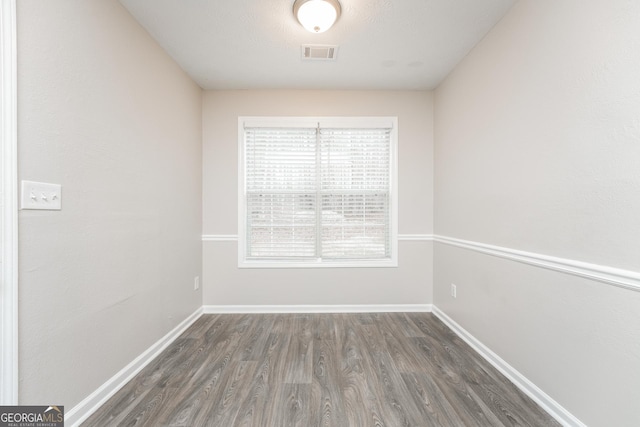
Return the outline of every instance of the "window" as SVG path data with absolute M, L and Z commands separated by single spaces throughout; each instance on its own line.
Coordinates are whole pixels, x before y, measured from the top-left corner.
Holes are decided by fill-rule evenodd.
M 239 117 L 239 267 L 397 267 L 397 118 L 293 118 Z

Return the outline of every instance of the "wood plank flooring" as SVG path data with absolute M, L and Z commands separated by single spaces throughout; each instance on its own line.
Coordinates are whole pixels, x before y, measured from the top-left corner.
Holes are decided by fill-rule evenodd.
M 369 314 L 246 314 L 204 315 L 168 348 L 86 421 L 83 426 L 145 426 L 294 427 L 509 426 L 559 426 L 557 422 L 520 391 L 433 315 L 428 313 L 373 313 Z

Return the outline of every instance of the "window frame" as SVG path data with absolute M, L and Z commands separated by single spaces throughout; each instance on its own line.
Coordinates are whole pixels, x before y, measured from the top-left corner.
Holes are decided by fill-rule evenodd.
M 238 123 L 238 268 L 363 268 L 398 267 L 398 118 L 392 116 L 368 117 L 301 117 L 239 116 Z M 379 259 L 364 259 L 326 260 L 319 258 L 299 260 L 285 259 L 269 259 L 259 260 L 246 258 L 247 220 L 246 170 L 245 159 L 245 127 L 319 127 L 326 128 L 390 128 L 390 169 L 389 173 L 390 187 L 389 237 L 390 257 Z

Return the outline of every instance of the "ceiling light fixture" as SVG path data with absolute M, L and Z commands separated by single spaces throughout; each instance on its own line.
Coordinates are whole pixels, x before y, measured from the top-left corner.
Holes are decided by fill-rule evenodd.
M 294 14 L 302 26 L 309 31 L 313 33 L 321 33 L 329 29 L 339 17 L 341 13 L 341 7 L 338 0 L 295 0 L 293 7 Z

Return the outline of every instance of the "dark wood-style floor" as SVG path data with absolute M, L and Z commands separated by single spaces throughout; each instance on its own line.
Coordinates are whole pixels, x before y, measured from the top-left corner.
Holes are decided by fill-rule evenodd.
M 303 427 L 327 426 L 340 427 L 460 426 L 559 426 L 553 419 L 476 353 L 432 314 L 424 313 L 332 314 L 204 315 L 165 351 L 85 422 L 82 426 L 243 426 L 266 427 L 298 426 Z

